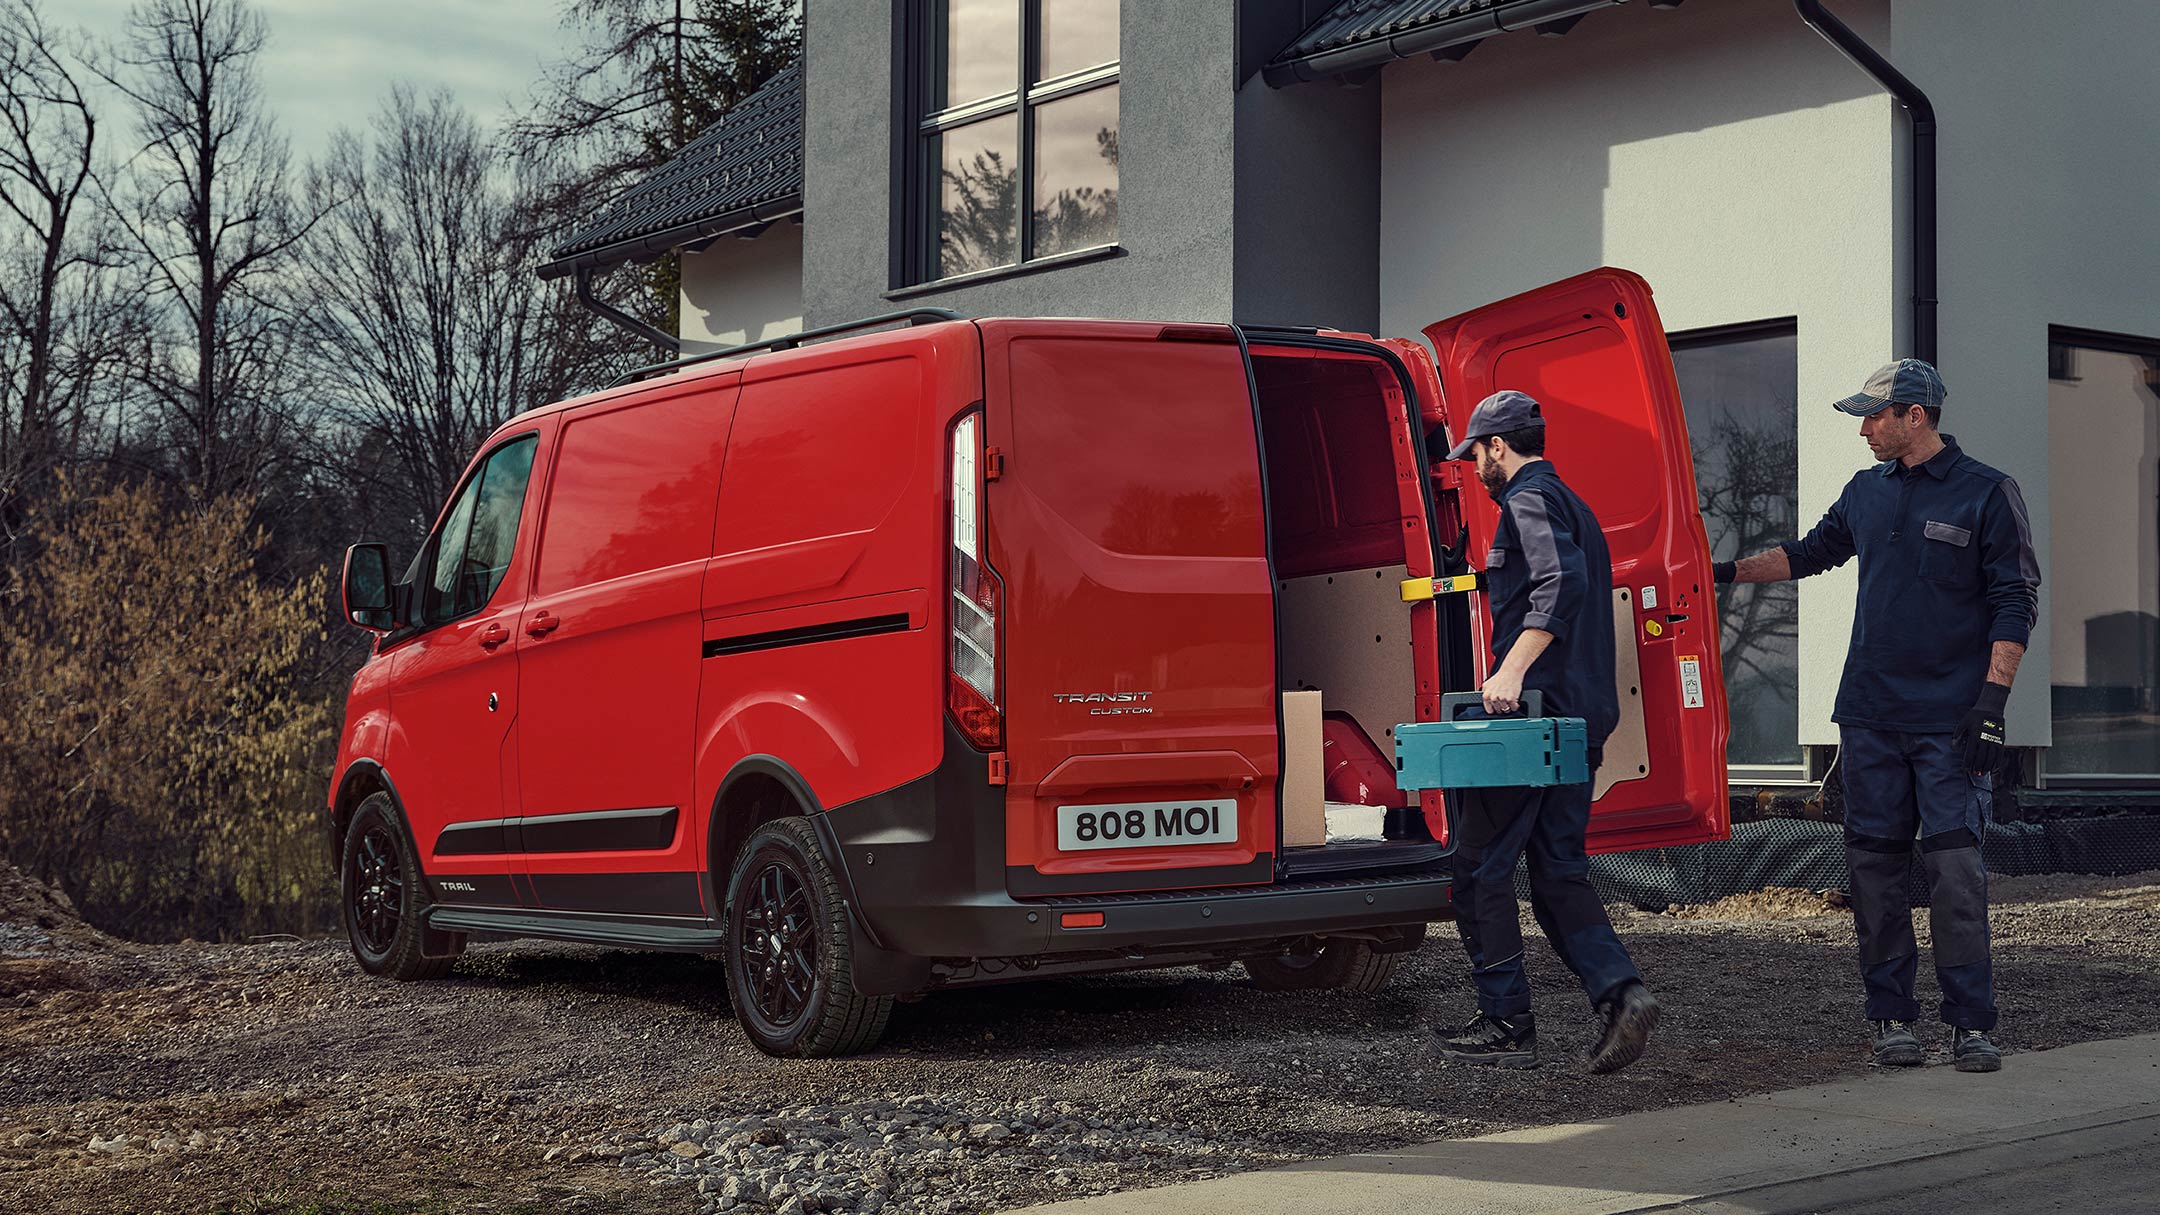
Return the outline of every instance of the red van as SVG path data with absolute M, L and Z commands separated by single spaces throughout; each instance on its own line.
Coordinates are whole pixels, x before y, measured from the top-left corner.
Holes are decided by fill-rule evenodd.
M 512 418 L 480 450 L 401 582 L 381 545 L 355 545 L 346 558 L 345 611 L 380 640 L 352 686 L 329 803 L 350 942 L 365 970 L 406 979 L 442 975 L 471 933 L 490 933 L 723 955 L 735 1010 L 753 1042 L 776 1055 L 823 1055 L 869 1048 L 899 996 L 1054 973 L 1239 962 L 1262 987 L 1375 987 L 1449 910 L 1446 809 L 1438 794 L 1406 802 L 1388 779 L 1394 724 L 1435 719 L 1443 692 L 1477 687 L 1488 658 L 1481 598 L 1446 581 L 1481 567 L 1495 508 L 1461 466 L 1433 460 L 1474 403 L 1501 386 L 1532 392 L 1554 418 L 1550 454 L 1605 521 L 1615 568 L 1623 723 L 1608 746 L 1592 828 L 1597 850 L 1687 844 L 1726 836 L 1725 719 L 1707 551 L 1673 367 L 1646 283 L 1603 269 L 1429 327 L 1421 344 L 1313 329 L 906 314 L 664 364 L 613 388 Z M 1284 692 L 1325 696 L 1329 754 L 1365 772 L 1385 828 L 1364 838 L 1283 846 Z

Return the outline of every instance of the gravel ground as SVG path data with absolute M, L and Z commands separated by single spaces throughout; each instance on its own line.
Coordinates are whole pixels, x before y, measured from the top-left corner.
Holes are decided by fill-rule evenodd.
M 0 1210 L 60 1214 L 146 1211 L 327 1212 L 976 1212 L 1200 1177 L 1321 1155 L 1660 1107 L 1824 1081 L 1863 1066 L 1849 919 L 1814 892 L 1774 892 L 1668 915 L 1614 908 L 1617 925 L 1669 1011 L 1649 1056 L 1618 1077 L 1589 1077 L 1572 1060 L 1595 1036 L 1588 1012 L 1547 950 L 1532 947 L 1548 1064 L 1530 1073 L 1449 1068 L 1428 1053 L 1426 1025 L 1467 1014 L 1459 948 L 1444 924 L 1379 995 L 1266 995 L 1230 972 L 1185 970 L 1055 981 L 940 995 L 901 1008 L 877 1053 L 843 1061 L 781 1062 L 757 1054 L 730 1023 L 718 965 L 699 959 L 537 943 L 476 946 L 449 980 L 408 986 L 364 978 L 337 941 L 137 947 L 71 925 L 64 903 L 0 889 Z M 2006 1046 L 2030 1050 L 2146 1030 L 2160 993 L 2160 875 L 2000 879 L 1994 916 Z

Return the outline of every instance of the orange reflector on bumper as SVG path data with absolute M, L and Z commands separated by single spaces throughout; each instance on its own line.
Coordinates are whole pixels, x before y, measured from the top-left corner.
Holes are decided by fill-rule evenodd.
M 1104 927 L 1105 915 L 1101 912 L 1067 912 L 1060 915 L 1060 927 L 1067 929 L 1083 929 Z

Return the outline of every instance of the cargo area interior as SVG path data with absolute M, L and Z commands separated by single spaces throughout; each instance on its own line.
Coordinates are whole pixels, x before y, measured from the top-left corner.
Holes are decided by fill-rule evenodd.
M 1372 355 L 1255 345 L 1252 354 L 1264 447 L 1280 641 L 1279 662 L 1284 728 L 1283 855 L 1292 875 L 1323 876 L 1423 865 L 1440 856 L 1414 796 L 1397 790 L 1394 778 L 1394 727 L 1417 719 L 1410 608 L 1401 599 L 1400 584 L 1407 576 L 1402 497 L 1398 487 L 1388 393 L 1400 392 L 1393 367 Z

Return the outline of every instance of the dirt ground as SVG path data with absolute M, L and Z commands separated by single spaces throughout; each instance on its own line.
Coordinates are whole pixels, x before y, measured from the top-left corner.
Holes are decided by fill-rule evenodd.
M 1848 915 L 1814 892 L 1766 892 L 1669 915 L 1614 908 L 1616 924 L 1669 1011 L 1648 1057 L 1618 1077 L 1589 1077 L 1572 1060 L 1594 1036 L 1588 1010 L 1549 951 L 1531 947 L 1547 1064 L 1534 1072 L 1492 1072 L 1442 1065 L 1428 1051 L 1428 1025 L 1463 1018 L 1471 1006 L 1454 933 L 1443 924 L 1379 995 L 1265 995 L 1231 972 L 1184 970 L 1043 982 L 934 996 L 899 1009 L 883 1047 L 858 1059 L 784 1063 L 757 1054 L 730 1023 L 718 965 L 701 959 L 535 943 L 477 945 L 447 981 L 407 986 L 363 977 L 338 941 L 136 947 L 80 929 L 65 904 L 17 885 L 0 908 L 0 1211 L 63 1214 L 143 1211 L 285 1213 L 524 1211 L 699 1212 L 724 1200 L 658 1176 L 672 1125 L 783 1112 L 846 1126 L 869 1110 L 937 1109 L 957 1144 L 916 1169 L 916 1208 L 977 1212 L 1401 1143 L 1601 1116 L 1824 1081 L 1863 1066 Z M 2160 995 L 2160 873 L 2121 878 L 1999 879 L 1994 920 L 2005 1046 L 2026 1051 L 2147 1030 Z M 978 1146 L 965 1127 L 974 1112 L 1088 1128 L 1048 1166 L 1024 1147 L 1049 1135 Z

